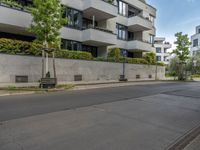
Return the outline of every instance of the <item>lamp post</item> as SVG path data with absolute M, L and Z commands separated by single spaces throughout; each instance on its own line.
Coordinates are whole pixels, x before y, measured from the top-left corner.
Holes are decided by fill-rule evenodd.
M 122 69 L 123 67 L 122 71 L 122 75 L 120 75 L 120 77 L 119 81 L 127 81 L 127 78 L 125 78 L 125 62 L 126 64 L 125 59 L 127 55 L 127 51 L 126 50 L 122 50 L 123 61 L 122 65 L 123 65 Z

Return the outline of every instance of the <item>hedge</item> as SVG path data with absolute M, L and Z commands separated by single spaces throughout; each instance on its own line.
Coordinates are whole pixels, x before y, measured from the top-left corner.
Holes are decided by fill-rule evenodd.
M 0 53 L 12 54 L 27 55 L 32 55 L 37 56 L 41 55 L 41 50 L 39 50 L 43 47 L 41 45 L 29 42 L 16 40 L 1 38 L 0 39 Z
M 42 50 L 41 52 L 42 45 L 37 44 L 30 42 L 22 41 L 18 40 L 14 40 L 10 39 L 0 38 L 0 53 L 10 54 L 25 55 L 41 56 L 42 54 Z M 55 56 L 61 58 L 66 58 L 79 59 L 92 60 L 92 56 L 91 53 L 80 51 L 62 50 L 58 50 L 55 52 Z
M 91 53 L 80 51 L 66 50 L 59 50 L 55 52 L 55 56 L 58 58 L 64 58 L 79 59 L 88 60 L 92 60 L 92 56 Z
M 55 56 L 58 58 L 66 58 L 75 59 L 92 60 L 110 62 L 124 62 L 124 58 L 126 63 L 137 64 L 150 64 L 154 65 L 156 64 L 154 60 L 154 55 L 152 54 L 151 53 L 146 55 L 146 57 L 142 58 L 132 58 L 124 57 L 126 58 L 120 57 L 119 56 L 119 49 L 115 48 L 110 50 L 110 54 L 108 55 L 111 57 L 103 57 L 93 58 L 91 54 L 92 53 L 81 51 L 67 50 L 63 50 L 65 49 L 55 51 Z M 9 39 L 4 38 L 0 38 L 0 53 L 10 54 L 21 55 L 26 55 L 41 56 L 42 54 L 42 50 L 41 52 L 42 45 L 24 41 Z M 157 63 L 157 65 L 163 66 L 165 65 L 161 63 Z

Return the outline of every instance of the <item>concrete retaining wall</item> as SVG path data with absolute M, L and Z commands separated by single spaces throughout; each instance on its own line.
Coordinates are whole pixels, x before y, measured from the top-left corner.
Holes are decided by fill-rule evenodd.
M 56 70 L 59 83 L 60 82 L 65 82 L 74 81 L 74 75 L 82 75 L 83 81 L 97 81 L 114 80 L 118 80 L 120 75 L 122 74 L 122 63 L 111 63 L 107 62 L 89 61 L 82 60 L 66 59 L 56 59 Z M 28 82 L 37 82 L 41 79 L 42 65 L 42 61 L 41 57 L 23 56 L 0 54 L 0 83 L 15 83 L 15 76 L 21 75 L 28 76 Z M 156 66 L 130 64 L 126 64 L 126 77 L 130 80 L 154 80 L 155 78 Z M 157 70 L 157 75 L 159 79 L 165 79 L 165 67 L 159 66 Z M 52 72 L 52 59 L 49 60 L 50 71 Z M 141 79 L 136 79 L 136 75 L 140 75 Z M 152 78 L 149 78 L 149 75 L 152 75 Z

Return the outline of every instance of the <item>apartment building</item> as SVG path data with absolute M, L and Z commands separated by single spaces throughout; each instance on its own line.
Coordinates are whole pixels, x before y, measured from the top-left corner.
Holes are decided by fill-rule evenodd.
M 170 53 L 167 51 L 173 46 L 168 42 L 165 41 L 167 40 L 163 37 L 155 37 L 154 46 L 156 49 L 156 58 L 158 62 L 163 62 L 165 64 L 169 64 L 169 59 Z
M 191 52 L 191 56 L 197 54 L 195 53 L 200 52 L 200 25 L 196 27 L 196 33 L 195 34 L 191 36 L 191 41 L 192 43 L 190 51 Z
M 142 57 L 143 52 L 155 52 L 155 48 L 153 46 L 155 34 L 156 31 L 154 25 L 154 21 L 156 17 L 156 9 L 145 2 L 145 0 L 61 0 L 61 3 L 66 7 L 65 14 L 68 18 L 68 22 L 60 31 L 61 33 L 62 43 L 61 47 L 64 49 L 75 50 L 80 50 L 84 51 L 91 52 L 94 57 L 102 56 L 106 56 L 109 48 L 117 47 L 123 50 L 127 50 L 127 57 Z M 7 6 L 0 4 L 0 37 L 11 38 L 22 40 L 30 41 L 34 40 L 34 35 L 27 32 L 26 28 L 30 25 L 32 18 L 31 14 L 29 12 Z M 31 0 L 15 0 L 22 5 L 31 5 Z

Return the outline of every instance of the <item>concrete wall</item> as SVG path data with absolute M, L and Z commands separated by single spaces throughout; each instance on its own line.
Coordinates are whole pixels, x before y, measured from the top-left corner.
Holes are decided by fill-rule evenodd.
M 112 63 L 93 61 L 76 60 L 70 59 L 56 59 L 56 64 L 58 81 L 61 82 L 74 81 L 74 75 L 82 75 L 84 81 L 96 81 L 103 80 L 101 81 L 110 80 L 118 80 L 120 75 L 122 72 L 122 63 Z M 29 79 L 29 82 L 37 82 L 41 77 L 41 70 L 42 72 L 41 61 L 42 63 L 41 57 L 21 56 L 12 55 L 0 54 L 0 83 L 8 83 L 15 82 L 15 75 L 27 75 Z M 140 75 L 142 80 L 154 80 L 155 76 L 156 66 L 130 64 L 126 64 L 126 77 L 130 80 L 137 80 L 135 75 Z M 160 67 L 159 65 L 158 70 L 158 79 L 164 79 L 165 73 L 165 67 Z M 52 60 L 50 60 L 48 65 L 52 66 L 52 62 Z M 149 79 L 149 75 L 152 75 L 152 79 Z M 51 68 L 52 73 L 52 67 Z

